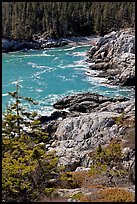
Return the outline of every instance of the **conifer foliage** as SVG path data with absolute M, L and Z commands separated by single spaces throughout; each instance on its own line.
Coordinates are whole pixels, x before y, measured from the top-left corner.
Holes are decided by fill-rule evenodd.
M 94 33 L 104 34 L 113 30 L 117 30 L 121 28 L 132 27 L 135 25 L 135 2 L 2 2 L 2 37 L 10 37 L 16 39 L 26 39 L 30 40 L 34 34 L 41 33 L 51 37 L 82 36 L 86 36 L 90 35 Z
M 47 152 L 45 146 L 48 138 L 48 134 L 41 128 L 39 121 L 35 119 L 36 115 L 34 112 L 30 113 L 25 110 L 21 102 L 22 99 L 34 104 L 36 103 L 32 99 L 27 97 L 23 97 L 19 95 L 19 82 L 16 83 L 16 92 L 9 92 L 10 96 L 12 96 L 15 100 L 15 102 L 7 106 L 7 110 L 4 116 L 2 124 L 2 198 L 4 202 L 25 202 L 34 201 L 37 197 L 37 196 L 45 191 L 45 189 L 55 187 L 50 184 L 50 179 L 57 181 L 56 180 L 59 175 L 58 158 L 55 151 Z

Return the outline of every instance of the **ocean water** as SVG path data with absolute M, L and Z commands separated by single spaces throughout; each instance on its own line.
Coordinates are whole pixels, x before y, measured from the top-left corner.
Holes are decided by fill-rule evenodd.
M 100 78 L 94 77 L 97 73 L 96 71 L 92 71 L 88 69 L 89 65 L 85 60 L 86 58 L 86 51 L 91 47 L 88 45 L 78 45 L 73 47 L 67 46 L 55 48 L 48 48 L 44 50 L 36 50 L 22 51 L 2 54 L 2 112 L 4 112 L 6 108 L 6 104 L 11 102 L 14 100 L 8 94 L 9 91 L 15 91 L 16 87 L 15 85 L 17 80 L 20 80 L 20 85 L 19 94 L 23 96 L 30 97 L 34 100 L 38 102 L 38 105 L 30 105 L 24 101 L 24 106 L 30 110 L 35 110 L 41 114 L 50 114 L 54 110 L 52 106 L 57 100 L 65 96 L 70 95 L 77 93 L 84 92 L 89 92 L 89 91 L 111 97 L 116 96 L 125 96 L 130 98 L 134 98 L 134 91 L 128 88 L 123 88 L 107 86 L 104 84 L 105 80 Z

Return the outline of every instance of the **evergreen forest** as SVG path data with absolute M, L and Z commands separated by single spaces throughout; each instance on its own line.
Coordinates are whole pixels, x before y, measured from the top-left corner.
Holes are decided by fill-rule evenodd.
M 135 2 L 2 2 L 2 37 L 7 37 L 15 39 L 24 39 L 31 40 L 34 34 L 44 34 L 50 37 L 56 37 L 83 36 L 88 36 L 94 34 L 98 34 L 103 35 L 113 30 L 117 30 L 121 28 L 134 27 L 135 25 Z

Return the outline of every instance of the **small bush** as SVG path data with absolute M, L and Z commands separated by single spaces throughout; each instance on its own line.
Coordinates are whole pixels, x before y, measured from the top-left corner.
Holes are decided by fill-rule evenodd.
M 78 200 L 81 200 L 79 199 L 85 195 L 81 192 L 79 192 L 77 193 L 72 195 L 71 198 Z
M 99 196 L 99 200 L 98 198 L 97 202 L 135 202 L 135 196 L 130 192 L 124 189 L 118 188 L 111 188 L 107 189 L 104 189 L 100 191 Z
M 124 112 L 120 114 L 121 115 L 115 118 L 115 123 L 118 125 L 120 125 L 124 123 Z
M 81 171 L 77 172 L 73 172 L 72 174 L 73 176 L 72 177 L 75 183 L 77 183 L 78 188 L 79 187 L 83 187 L 83 186 L 87 188 L 91 186 L 91 181 L 95 175 L 90 175 L 92 174 L 88 171 Z
M 71 172 L 62 172 L 62 174 L 60 180 L 59 186 L 63 188 L 74 189 L 74 188 L 78 188 L 79 186 L 78 182 L 74 180 L 73 175 L 73 173 Z
M 48 197 L 53 197 L 55 193 L 55 188 L 45 188 L 44 190 L 44 194 Z
M 93 154 L 92 152 L 93 165 L 91 165 L 91 169 L 90 171 L 91 175 L 96 175 L 94 174 L 103 175 L 103 174 L 106 176 L 109 183 L 110 184 L 114 183 L 112 184 L 116 185 L 116 181 L 115 178 L 120 177 L 118 178 L 123 178 L 127 177 L 128 173 L 123 164 L 124 155 L 122 152 L 122 147 L 120 142 L 114 139 L 112 139 L 110 143 L 107 147 L 104 148 L 100 145 L 98 146 L 94 152 Z

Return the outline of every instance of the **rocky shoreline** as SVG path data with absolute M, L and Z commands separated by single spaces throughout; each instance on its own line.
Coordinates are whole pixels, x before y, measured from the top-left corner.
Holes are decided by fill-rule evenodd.
M 100 144 L 105 145 L 113 138 L 121 139 L 122 140 L 127 130 L 128 126 L 120 124 L 121 125 L 117 124 L 116 119 L 122 117 L 123 120 L 127 121 L 135 119 L 135 100 L 130 100 L 124 97 L 119 97 L 111 98 L 96 94 L 88 92 L 88 93 L 79 94 L 72 96 L 68 96 L 58 101 L 54 106 L 54 107 L 59 110 L 51 114 L 55 116 L 55 120 L 49 121 L 43 119 L 43 127 L 49 134 L 51 139 L 49 144 L 47 145 L 48 149 L 56 149 L 59 156 L 59 161 L 69 170 L 74 171 L 78 166 L 90 167 L 91 161 L 86 155 Z M 69 112 L 64 110 L 69 108 Z
M 2 39 L 2 52 L 4 53 L 22 50 L 37 49 L 37 50 L 68 45 L 73 46 L 78 45 L 87 44 L 91 45 L 91 49 L 87 51 L 87 57 L 86 61 L 89 62 L 89 71 L 87 71 L 87 74 L 92 76 L 90 70 L 97 70 L 98 72 L 95 77 L 100 77 L 108 79 L 104 82 L 110 85 L 129 86 L 134 88 L 135 84 L 135 31 L 131 28 L 118 31 L 114 31 L 102 37 L 97 36 L 83 37 L 60 38 L 58 39 L 49 38 L 49 37 L 45 38 L 44 35 L 39 35 L 34 36 L 32 41 L 22 40 L 16 40 L 5 38 Z
M 68 44 L 68 42 L 64 40 L 53 40 L 55 39 L 41 40 L 28 41 L 22 40 L 15 40 L 4 38 L 2 40 L 2 52 L 5 53 L 17 51 L 23 50 L 27 50 L 31 49 L 38 50 L 46 48 L 57 47 L 63 46 Z
M 47 48 L 58 47 L 59 47 L 67 45 L 73 46 L 77 45 L 90 44 L 92 45 L 98 38 L 97 36 L 83 37 L 78 37 L 60 38 L 54 38 L 46 37 L 46 38 L 42 35 L 35 35 L 31 41 L 27 40 L 16 40 L 8 38 L 2 38 L 2 52 L 5 53 L 17 51 L 24 50 L 34 49 L 35 50 L 42 50 Z
M 126 155 L 121 165 L 128 169 L 129 173 L 132 178 L 122 179 L 117 177 L 118 186 L 127 189 L 133 193 L 135 193 L 135 149 L 135 99 L 131 99 L 124 97 L 116 97 L 112 98 L 89 92 L 65 97 L 56 102 L 53 106 L 57 110 L 48 117 L 43 115 L 41 118 L 42 127 L 49 133 L 50 140 L 46 147 L 47 151 L 56 150 L 59 157 L 59 164 L 64 164 L 66 171 L 78 172 L 84 171 L 88 171 L 93 163 L 92 157 L 90 155 L 96 148 L 99 144 L 105 147 L 109 145 L 114 138 L 122 144 L 122 150 Z M 100 77 L 107 77 L 109 84 L 125 86 L 135 86 L 135 38 L 130 29 L 112 33 L 99 39 L 96 46 L 93 46 L 87 53 L 89 58 L 88 61 L 94 64 L 89 68 L 103 71 L 98 76 Z M 58 190 L 59 194 L 67 195 L 68 191 L 71 195 L 69 189 L 66 194 L 66 189 Z M 73 189 L 73 193 L 78 190 L 85 191 L 81 189 Z M 92 190 L 88 189 L 87 194 L 91 194 Z M 71 199 L 71 201 L 75 202 L 75 200 Z
M 99 77 L 104 77 L 108 79 L 108 84 L 126 86 L 135 86 L 135 31 L 131 29 L 126 29 L 118 31 L 114 31 L 109 34 L 99 38 L 99 39 L 95 46 L 91 46 L 93 47 L 87 52 L 88 59 L 86 60 L 91 63 L 90 69 L 100 71 L 100 73 L 96 76 Z
M 77 94 L 72 96 L 68 96 L 60 100 L 53 105 L 57 110 L 50 115 L 52 116 L 43 116 L 39 119 L 41 119 L 42 127 L 45 131 L 49 133 L 49 143 L 47 143 L 45 147 L 48 152 L 55 150 L 59 158 L 59 165 L 63 165 L 65 167 L 65 171 L 69 172 L 82 173 L 90 171 L 90 167 L 94 162 L 91 155 L 99 145 L 105 148 L 110 144 L 112 140 L 116 140 L 122 144 L 122 151 L 125 155 L 121 164 L 128 173 L 128 176 L 121 178 L 122 177 L 115 178 L 117 183 L 116 186 L 120 188 L 125 189 L 130 192 L 135 193 L 135 99 L 128 99 L 124 97 L 119 97 L 111 98 L 100 95 L 93 93 L 88 92 L 88 93 Z M 65 197 L 69 197 L 68 202 L 76 202 L 77 200 L 70 198 L 75 194 L 79 192 L 83 192 L 86 196 L 91 195 L 93 190 L 98 191 L 95 187 L 91 188 L 85 187 L 86 188 L 72 189 L 57 189 L 58 195 Z M 108 187 L 108 177 L 105 175 L 100 175 L 99 178 L 93 179 L 92 182 L 96 185 L 102 185 Z M 111 184 L 112 189 L 115 185 Z
M 44 130 L 49 133 L 49 141 L 44 147 L 49 151 L 56 150 L 57 154 L 59 157 L 59 163 L 64 166 L 66 171 L 78 172 L 81 171 L 88 171 L 93 163 L 93 158 L 89 155 L 96 149 L 99 144 L 105 147 L 114 139 L 121 142 L 123 148 L 122 151 L 126 153 L 122 164 L 129 172 L 131 178 L 124 179 L 118 178 L 118 186 L 121 187 L 121 182 L 123 187 L 135 193 L 134 185 L 135 187 L 135 99 L 131 99 L 124 97 L 116 97 L 112 98 L 89 92 L 83 93 L 65 97 L 56 102 L 53 107 L 58 110 L 54 112 L 49 116 L 41 116 L 39 119 Z M 104 77 L 108 79 L 108 84 L 126 86 L 135 86 L 135 34 L 131 29 L 121 30 L 122 31 L 113 32 L 98 39 L 96 45 L 92 46 L 90 50 L 87 53 L 87 61 L 92 64 L 89 69 L 100 70 L 100 71 L 97 77 Z M 8 41 L 3 41 L 3 51 L 9 51 Z M 58 193 L 65 195 L 67 194 L 69 190 L 65 194 L 65 190 L 58 189 Z M 88 189 L 88 194 L 92 192 L 93 189 Z M 72 193 L 77 192 L 78 189 L 73 189 Z M 35 43 L 36 48 L 36 50 L 39 43 Z M 53 46 L 51 44 L 47 46 Z M 75 201 L 71 200 L 67 202 Z

